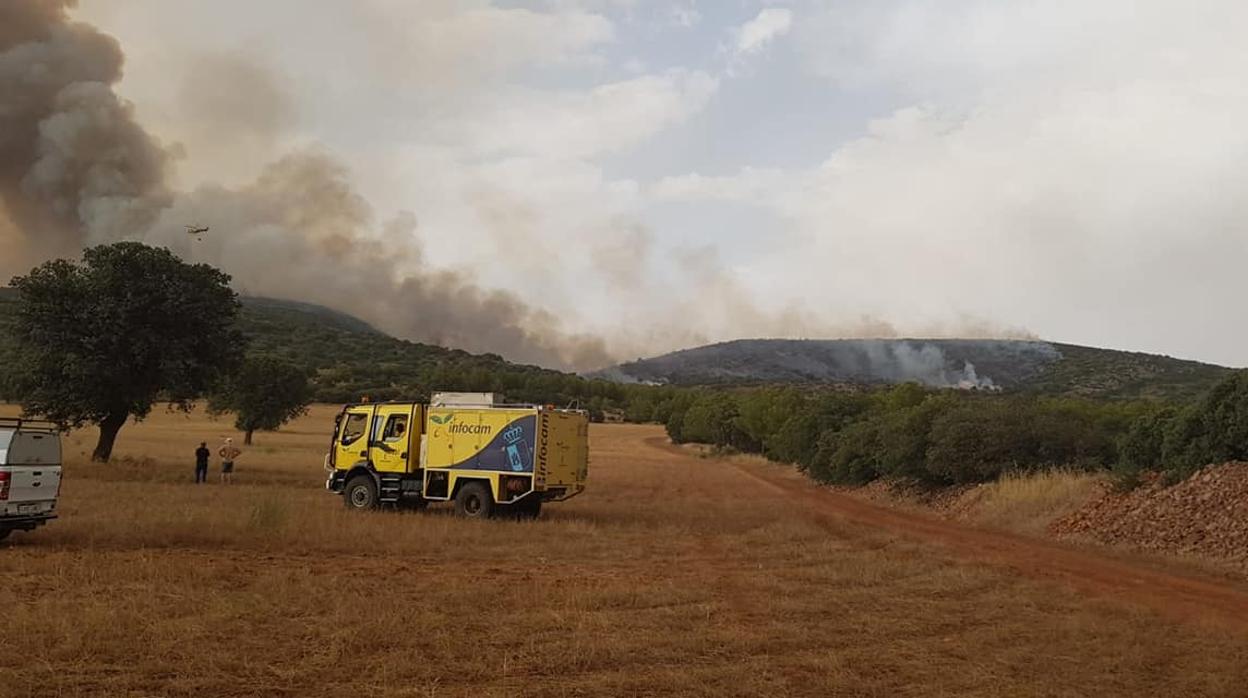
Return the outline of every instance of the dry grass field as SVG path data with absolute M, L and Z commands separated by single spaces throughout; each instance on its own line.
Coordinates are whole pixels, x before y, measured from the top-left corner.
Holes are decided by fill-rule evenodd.
M 333 409 L 321 406 L 282 433 L 261 433 L 239 462 L 236 486 L 224 486 L 192 484 L 191 452 L 201 439 L 216 445 L 230 422 L 163 412 L 123 430 L 113 466 L 87 464 L 93 429 L 69 436 L 60 520 L 31 535 L 16 534 L 0 547 L 0 695 L 7 696 L 581 696 L 688 695 L 927 696 L 1246 695 L 1248 683 L 1248 625 L 1205 619 L 1178 620 L 1157 607 L 1095 593 L 1059 578 L 1047 580 L 826 511 L 797 481 L 663 448 L 658 428 L 618 425 L 593 428 L 590 490 L 576 500 L 549 506 L 537 522 L 464 522 L 445 512 L 352 514 L 322 488 L 321 460 Z

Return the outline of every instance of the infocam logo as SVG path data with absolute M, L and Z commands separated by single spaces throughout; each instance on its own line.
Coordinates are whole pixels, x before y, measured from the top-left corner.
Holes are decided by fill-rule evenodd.
M 487 435 L 492 433 L 492 426 L 484 424 L 470 424 L 456 423 L 450 425 L 449 432 L 453 434 Z

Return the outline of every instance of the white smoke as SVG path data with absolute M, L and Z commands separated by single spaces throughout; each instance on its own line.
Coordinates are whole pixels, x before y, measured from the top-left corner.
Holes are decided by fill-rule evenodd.
M 992 378 L 978 376 L 975 365 L 966 360 L 960 370 L 950 370 L 950 361 L 941 347 L 928 343 L 917 344 L 907 341 L 885 342 L 862 342 L 869 365 L 865 368 L 868 374 L 890 383 L 917 382 L 933 387 L 968 389 L 996 389 Z

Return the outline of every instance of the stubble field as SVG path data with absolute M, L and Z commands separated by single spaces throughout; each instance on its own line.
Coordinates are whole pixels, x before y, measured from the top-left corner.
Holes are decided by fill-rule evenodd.
M 1168 614 L 1165 607 L 1099 593 L 1060 577 L 1048 579 L 836 513 L 792 475 L 699 458 L 664 447 L 657 427 L 613 425 L 592 428 L 590 489 L 579 498 L 548 506 L 539 522 L 462 522 L 438 507 L 426 512 L 353 514 L 323 490 L 322 456 L 335 408 L 319 407 L 280 434 L 262 433 L 239 461 L 236 485 L 220 486 L 215 461 L 207 485 L 192 484 L 192 451 L 201 439 L 214 446 L 229 432 L 229 422 L 162 412 L 123 430 L 112 466 L 86 463 L 94 430 L 68 435 L 60 521 L 0 545 L 0 695 L 553 696 L 688 695 L 935 696 L 1244 695 L 1248 681 L 1248 625 L 1195 614 Z

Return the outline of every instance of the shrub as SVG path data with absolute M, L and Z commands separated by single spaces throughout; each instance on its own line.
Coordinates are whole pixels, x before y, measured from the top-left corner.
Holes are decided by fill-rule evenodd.
M 1163 461 L 1163 454 L 1166 444 L 1166 437 L 1179 413 L 1174 408 L 1164 408 L 1144 414 L 1136 419 L 1120 439 L 1118 450 L 1118 457 L 1115 468 L 1116 473 L 1124 477 L 1146 470 L 1160 467 Z
M 1195 443 L 1195 450 L 1189 453 L 1189 463 L 1195 464 L 1190 458 L 1194 456 L 1200 465 L 1216 462 L 1248 459 L 1248 371 L 1238 371 L 1216 386 L 1201 403 L 1197 414 L 1199 421 L 1200 435 Z
M 879 477 L 879 455 L 881 450 L 880 431 L 876 422 L 872 420 L 863 420 L 840 430 L 828 430 L 821 435 L 814 465 L 811 470 L 812 476 L 819 480 L 836 484 L 855 485 L 865 484 Z

